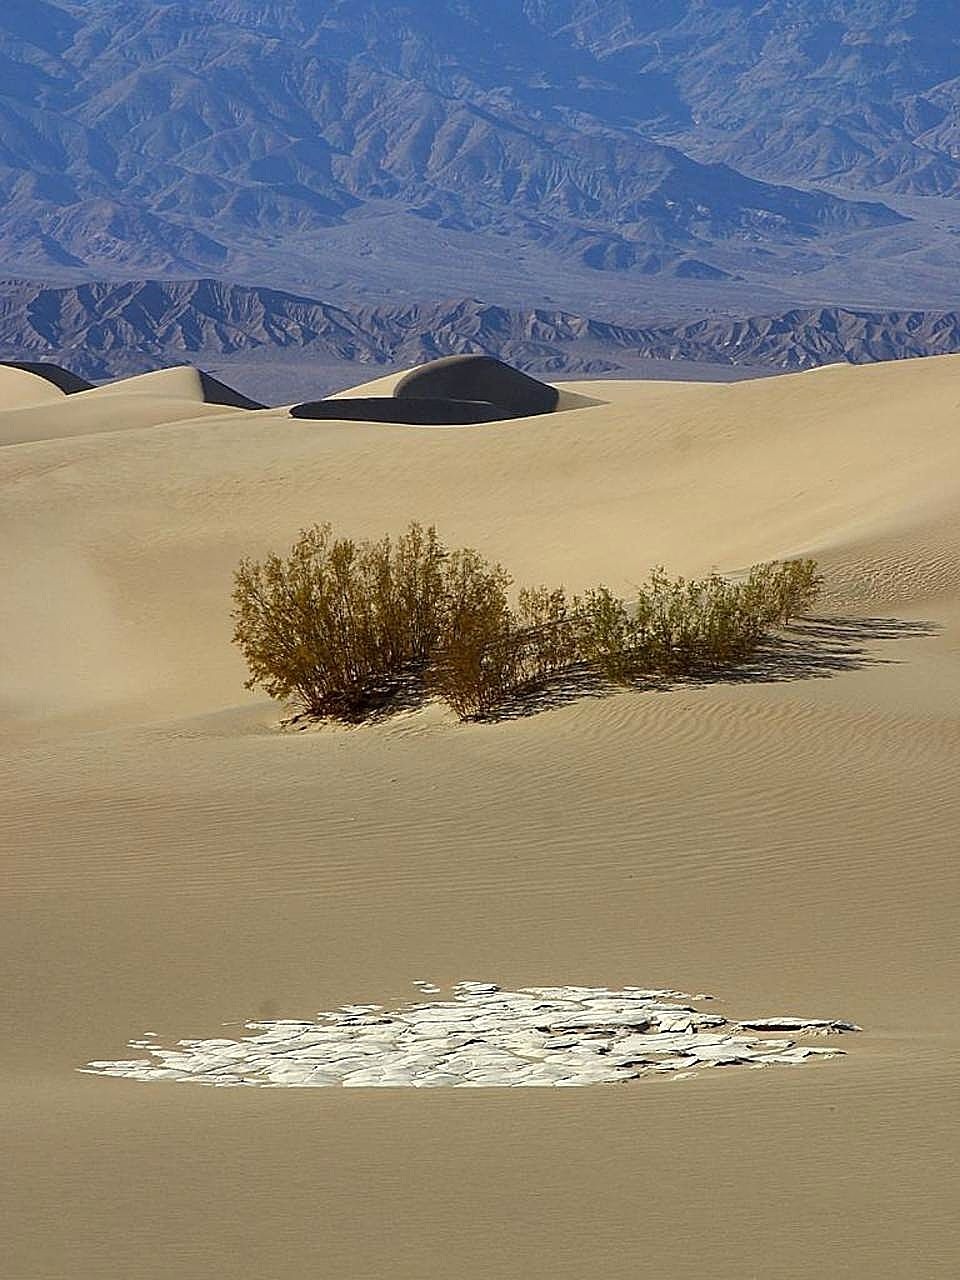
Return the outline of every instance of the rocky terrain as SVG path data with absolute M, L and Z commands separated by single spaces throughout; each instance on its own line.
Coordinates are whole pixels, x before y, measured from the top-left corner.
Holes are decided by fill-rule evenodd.
M 889 204 L 898 195 L 957 192 L 957 40 L 939 36 L 952 6 L 895 0 L 712 4 L 691 0 L 660 6 L 540 0 L 403 5 L 380 0 L 305 0 L 280 6 L 268 0 L 219 0 L 200 6 L 132 0 L 121 9 L 102 0 L 11 0 L 0 16 L 0 193 L 4 202 L 0 269 L 69 279 L 210 274 L 354 299 L 405 291 L 417 300 L 468 292 L 529 302 L 551 292 L 562 305 L 594 311 L 598 277 L 643 284 L 644 294 L 692 312 L 690 282 L 735 298 L 872 302 L 916 306 L 928 279 L 950 271 L 954 229 L 941 216 Z M 847 265 L 870 262 L 852 291 Z
M 357 380 L 356 365 L 408 367 L 451 353 L 492 353 L 518 367 L 548 375 L 634 375 L 638 361 L 685 361 L 751 371 L 796 370 L 834 362 L 858 363 L 960 352 L 960 312 L 873 312 L 836 308 L 797 309 L 777 315 L 733 319 L 720 317 L 663 325 L 618 324 L 551 308 L 513 309 L 466 298 L 428 305 L 344 306 L 268 289 L 233 286 L 205 279 L 173 282 L 147 281 L 55 287 L 14 280 L 0 286 L 0 360 L 53 360 L 88 378 L 105 379 L 184 362 L 251 369 L 249 390 L 270 399 L 270 366 L 290 358 L 307 371 L 316 391 L 316 365 L 324 366 L 330 386 Z
M 631 0 L 450 0 L 425 6 L 382 0 L 215 0 L 202 6 L 134 0 L 121 7 L 99 0 L 9 0 L 0 16 L 0 274 L 79 288 L 59 302 L 44 288 L 22 324 L 23 290 L 4 289 L 1 342 L 9 353 L 60 344 L 90 376 L 125 373 L 188 353 L 303 348 L 336 363 L 417 360 L 448 350 L 494 350 L 521 364 L 587 374 L 624 367 L 624 352 L 799 367 L 828 358 L 871 359 L 953 349 L 951 316 L 960 287 L 960 41 L 952 0 L 744 0 L 721 4 L 684 0 L 654 7 Z
M 743 171 L 777 180 L 841 184 L 850 189 L 930 195 L 956 195 L 960 190 L 960 38 L 956 6 L 949 0 L 838 0 L 708 3 L 703 0 L 682 0 L 663 6 L 561 0 L 538 7 L 553 30 L 593 57 L 608 74 L 611 94 L 618 88 L 616 110 L 636 125 L 653 120 L 656 135 L 671 137 L 699 157 L 725 160 Z M 643 84 L 660 86 L 660 96 L 636 91 Z

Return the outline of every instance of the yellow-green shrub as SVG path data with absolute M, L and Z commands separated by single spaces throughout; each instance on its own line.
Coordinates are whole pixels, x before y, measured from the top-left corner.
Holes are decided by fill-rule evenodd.
M 473 550 L 465 549 L 450 555 L 445 566 L 443 624 L 429 674 L 429 686 L 464 719 L 483 715 L 506 698 L 515 685 L 516 673 L 515 621 L 510 611 L 507 593 L 511 580 L 500 565 L 491 566 Z
M 413 684 L 444 699 L 462 719 L 486 716 L 577 667 L 594 670 L 625 685 L 645 676 L 674 676 L 740 661 L 754 651 L 770 627 L 781 625 L 814 602 L 823 584 L 813 559 L 756 565 L 738 584 L 714 574 L 700 580 L 670 579 L 661 567 L 654 570 L 629 606 L 602 585 L 569 602 L 562 588 L 524 588 L 511 609 L 509 574 L 471 549 L 448 552 L 433 529 L 413 524 L 394 542 L 388 536 L 376 542 L 335 538 L 328 524 L 302 532 L 286 560 L 273 554 L 262 563 L 246 560 L 237 569 L 234 594 L 235 640 L 248 662 L 248 683 L 320 717 L 362 719 Z
M 241 648 L 251 674 L 246 687 L 262 686 L 271 696 L 296 704 L 315 715 L 351 719 L 363 715 L 390 698 L 404 678 L 426 664 L 434 652 L 445 623 L 446 590 L 445 553 L 433 530 L 414 525 L 394 544 L 389 537 L 375 543 L 334 537 L 329 524 L 303 531 L 286 559 L 271 554 L 263 563 L 243 560 L 234 578 L 234 640 Z

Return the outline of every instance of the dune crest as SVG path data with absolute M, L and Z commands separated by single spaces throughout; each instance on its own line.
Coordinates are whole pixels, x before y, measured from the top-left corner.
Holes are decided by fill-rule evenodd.
M 15 364 L 0 363 L 0 412 L 36 404 L 57 403 L 63 399 L 65 394 L 55 383 L 35 372 Z
M 260 409 L 266 407 L 245 396 L 204 372 L 192 366 L 185 365 L 158 370 L 113 381 L 94 388 L 84 394 L 96 399 L 114 395 L 138 395 L 179 400 L 189 400 L 203 404 L 212 404 L 241 409 Z

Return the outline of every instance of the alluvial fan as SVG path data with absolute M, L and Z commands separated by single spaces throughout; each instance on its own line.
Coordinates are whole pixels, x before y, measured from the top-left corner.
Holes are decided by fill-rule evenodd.
M 307 1087 L 475 1087 L 580 1086 L 627 1081 L 650 1074 L 678 1073 L 718 1066 L 766 1067 L 843 1054 L 836 1046 L 815 1047 L 744 1032 L 786 1029 L 798 1036 L 830 1035 L 861 1030 L 852 1023 L 787 1016 L 736 1022 L 693 1006 L 712 997 L 630 987 L 619 990 L 570 986 L 505 991 L 490 983 L 462 982 L 453 988 L 452 1000 L 408 1004 L 392 1012 L 376 1004 L 344 1005 L 311 1021 L 277 1020 L 244 1024 L 254 1035 L 236 1039 L 180 1040 L 174 1048 L 163 1048 L 149 1032 L 129 1045 L 150 1055 L 136 1060 L 90 1062 L 85 1073 L 147 1080 L 191 1081 L 214 1086 Z

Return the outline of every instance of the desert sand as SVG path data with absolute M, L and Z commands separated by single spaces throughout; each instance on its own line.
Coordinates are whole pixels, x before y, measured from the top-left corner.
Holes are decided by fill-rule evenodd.
M 960 357 L 946 357 L 726 383 L 564 383 L 558 412 L 539 418 L 448 429 L 292 420 L 287 410 L 242 411 L 210 403 L 189 371 L 68 396 L 22 370 L 0 369 L 0 769 L 4 887 L 0 905 L 4 1272 L 17 1280 L 308 1276 L 562 1280 L 591 1276 L 952 1278 L 958 1273 L 957 1178 L 960 954 L 956 944 L 960 805 Z M 658 563 L 672 573 L 734 572 L 758 560 L 813 554 L 828 577 L 823 605 L 742 679 L 585 698 L 503 723 L 462 725 L 433 707 L 374 726 L 280 732 L 281 708 L 243 689 L 244 666 L 230 643 L 230 576 L 240 557 L 285 549 L 303 525 L 325 520 L 358 537 L 399 529 L 412 519 L 436 523 L 449 544 L 473 544 L 527 582 L 606 583 L 624 595 Z M 345 1002 L 403 1002 L 423 980 L 445 989 L 463 979 L 522 986 L 662 987 L 717 994 L 719 1012 L 847 1018 L 865 1028 L 837 1059 L 758 1072 L 711 1068 L 690 1079 L 644 1079 L 577 1089 L 213 1089 L 80 1074 L 86 1061 L 129 1057 L 131 1036 L 214 1037 L 251 1019 L 306 1018 Z M 394 375 L 354 394 L 390 394 Z

